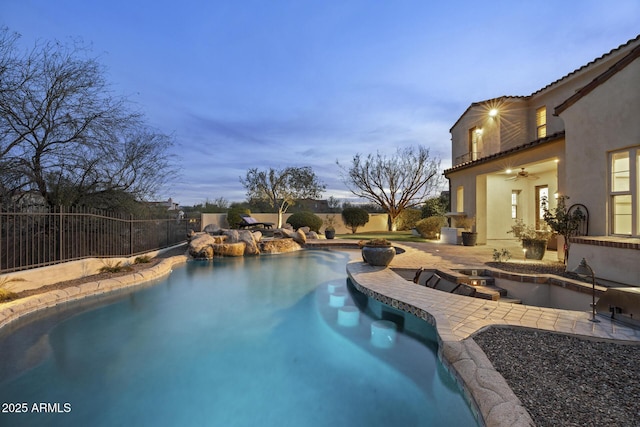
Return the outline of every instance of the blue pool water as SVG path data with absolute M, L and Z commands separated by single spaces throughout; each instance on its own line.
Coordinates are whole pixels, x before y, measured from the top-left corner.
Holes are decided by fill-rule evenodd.
M 400 320 L 401 328 L 416 330 L 427 327 L 419 340 L 400 333 L 393 349 L 381 349 L 370 346 L 368 326 L 372 320 L 363 314 L 359 326 L 349 328 L 335 324 L 337 309 L 328 305 L 327 284 L 346 284 L 345 266 L 350 254 L 336 251 L 304 251 L 293 254 L 187 263 L 153 286 L 60 309 L 45 318 L 33 319 L 0 334 L 0 401 L 5 412 L 0 414 L 1 426 L 308 426 L 473 426 L 477 425 L 457 386 L 436 359 L 433 332 L 427 324 L 409 315 Z M 354 295 L 356 302 L 366 312 L 374 313 L 391 309 Z M 7 405 L 27 403 L 27 413 L 15 413 L 16 407 Z M 35 413 L 34 407 L 55 413 Z

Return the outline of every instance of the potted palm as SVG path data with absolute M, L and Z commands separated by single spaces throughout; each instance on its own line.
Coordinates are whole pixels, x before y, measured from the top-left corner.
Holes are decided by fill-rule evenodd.
M 548 230 L 537 230 L 530 225 L 524 223 L 522 219 L 517 219 L 508 233 L 513 233 L 515 237 L 521 241 L 526 259 L 530 259 L 539 260 L 543 259 L 546 250 L 547 244 L 552 235 L 552 232 Z
M 472 228 L 475 224 L 475 217 L 459 216 L 456 219 L 456 226 L 465 230 L 461 232 L 462 238 L 462 242 L 464 246 L 475 246 L 477 241 L 477 232 L 472 231 Z
M 364 242 L 360 242 L 363 260 L 367 263 L 373 266 L 382 266 L 387 267 L 393 259 L 396 253 L 395 249 L 387 239 L 372 239 Z

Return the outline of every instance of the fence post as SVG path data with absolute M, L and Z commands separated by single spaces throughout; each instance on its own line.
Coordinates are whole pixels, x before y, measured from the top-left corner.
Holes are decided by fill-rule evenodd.
M 134 235 L 133 218 L 133 214 L 129 214 L 129 223 L 130 243 L 130 256 L 133 256 L 134 252 Z
M 59 241 L 59 256 L 58 261 L 61 261 L 65 259 L 64 256 L 64 239 L 63 224 L 64 218 L 62 205 L 60 205 L 59 208 L 59 231 L 58 235 Z

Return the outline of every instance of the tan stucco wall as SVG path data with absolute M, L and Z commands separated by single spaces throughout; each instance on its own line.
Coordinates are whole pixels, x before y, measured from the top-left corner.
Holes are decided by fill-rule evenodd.
M 605 235 L 609 233 L 609 209 L 608 176 L 609 164 L 608 153 L 613 150 L 640 145 L 640 58 L 636 61 L 620 71 L 559 115 L 565 121 L 567 139 L 566 158 L 566 188 L 560 190 L 571 197 L 571 202 L 584 204 L 589 209 L 589 235 Z
M 387 229 L 388 215 L 380 213 L 369 213 L 369 222 L 364 226 L 358 228 L 357 233 L 365 232 L 386 231 Z M 228 224 L 226 220 L 226 213 L 218 214 L 202 214 L 202 229 L 211 223 L 221 228 L 228 228 Z M 351 229 L 345 226 L 340 213 L 315 213 L 324 221 L 328 216 L 333 215 L 335 220 L 336 234 L 344 234 L 351 233 Z M 272 222 L 276 226 L 278 217 L 276 213 L 252 213 L 251 216 L 255 218 L 260 222 Z M 286 223 L 286 219 L 292 214 L 285 214 L 283 217 L 283 223 Z M 320 231 L 324 232 L 324 226 Z

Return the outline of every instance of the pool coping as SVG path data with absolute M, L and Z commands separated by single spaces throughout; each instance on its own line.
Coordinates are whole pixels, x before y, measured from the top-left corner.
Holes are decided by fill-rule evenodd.
M 0 305 L 0 330 L 23 317 L 57 306 L 89 297 L 102 295 L 116 291 L 140 285 L 162 278 L 171 273 L 174 266 L 186 263 L 189 258 L 185 255 L 179 255 L 164 259 L 154 266 L 131 274 L 102 280 L 84 283 L 79 285 L 50 291 L 11 301 L 5 302 Z

